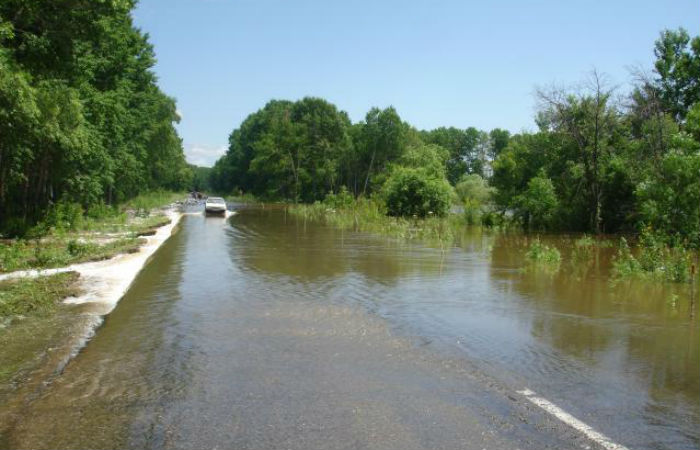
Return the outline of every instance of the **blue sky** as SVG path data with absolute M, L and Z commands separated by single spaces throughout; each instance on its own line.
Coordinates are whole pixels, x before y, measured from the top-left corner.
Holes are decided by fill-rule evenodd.
M 178 127 L 189 162 L 210 166 L 225 150 L 229 133 L 250 113 L 259 109 L 270 99 L 297 99 L 307 96 L 322 96 L 350 114 L 352 121 L 359 121 L 372 106 L 395 106 L 403 119 L 422 130 L 440 126 L 475 127 L 487 130 L 498 127 L 516 132 L 533 128 L 534 89 L 537 85 L 578 83 L 594 66 L 624 90 L 630 79 L 630 66 L 652 67 L 653 43 L 662 29 L 684 26 L 693 36 L 700 33 L 698 0 L 642 1 L 549 0 L 543 1 L 433 1 L 181 0 L 142 0 L 134 13 L 135 24 L 149 34 L 159 60 L 155 68 L 162 90 L 176 98 L 182 119 Z

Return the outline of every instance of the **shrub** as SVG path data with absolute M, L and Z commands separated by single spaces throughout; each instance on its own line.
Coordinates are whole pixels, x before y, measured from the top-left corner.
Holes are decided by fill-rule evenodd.
M 546 177 L 544 173 L 541 173 L 529 181 L 525 192 L 516 198 L 518 213 L 523 219 L 524 224 L 529 228 L 544 229 L 551 226 L 557 209 L 559 205 L 554 186 L 551 179 Z
M 70 231 L 78 229 L 83 221 L 83 209 L 81 205 L 77 203 L 61 201 L 51 206 L 45 219 L 42 224 L 39 225 L 38 228 L 43 228 L 47 230 L 52 228 L 59 231 Z
M 561 259 L 561 255 L 559 251 L 556 247 L 550 247 L 542 243 L 538 236 L 530 245 L 526 254 L 527 259 L 532 262 L 550 264 L 558 264 Z
M 451 188 L 446 179 L 430 176 L 425 170 L 418 168 L 396 167 L 385 183 L 382 191 L 386 205 L 388 214 L 394 216 L 410 216 L 425 217 L 430 215 L 443 216 L 449 211 L 451 195 Z
M 327 206 L 336 209 L 340 209 L 347 208 L 353 206 L 355 200 L 352 194 L 350 194 L 345 186 L 342 186 L 340 190 L 337 194 L 331 193 L 333 192 L 327 194 L 323 202 Z
M 589 236 L 584 234 L 581 238 L 577 239 L 574 243 L 572 254 L 573 258 L 578 261 L 584 261 L 590 259 L 594 250 L 596 244 L 594 239 Z
M 621 278 L 640 275 L 644 272 L 639 262 L 632 253 L 625 237 L 621 238 L 617 255 L 613 259 L 612 263 L 613 267 L 613 276 L 616 278 Z
M 691 260 L 689 252 L 681 247 L 670 247 L 666 245 L 661 237 L 655 235 L 650 230 L 645 230 L 641 235 L 637 257 L 632 253 L 626 240 L 622 237 L 619 251 L 613 260 L 613 277 L 622 278 L 634 276 L 672 282 L 686 282 L 690 280 L 691 274 Z

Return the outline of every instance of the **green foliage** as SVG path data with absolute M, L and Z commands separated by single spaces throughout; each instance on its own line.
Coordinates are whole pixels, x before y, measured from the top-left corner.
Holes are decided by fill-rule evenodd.
M 512 134 L 500 128 L 485 132 L 472 127 L 464 129 L 442 127 L 420 132 L 403 122 L 394 108 L 372 108 L 361 122 L 352 125 L 345 114 L 323 100 L 273 101 L 249 117 L 230 135 L 228 152 L 213 168 L 211 178 L 214 188 L 226 192 L 251 193 L 260 198 L 314 202 L 327 198 L 319 208 L 346 209 L 351 197 L 369 197 L 381 192 L 383 206 L 390 215 L 420 216 L 442 214 L 447 181 L 455 187 L 456 200 L 465 208 L 460 223 L 506 226 L 516 224 L 536 230 L 563 230 L 590 233 L 636 233 L 651 225 L 671 247 L 700 247 L 700 48 L 700 38 L 681 30 L 663 32 L 654 47 L 656 59 L 652 76 L 640 75 L 628 97 L 622 100 L 603 75 L 594 71 L 578 88 L 541 89 L 538 93 L 537 132 Z M 11 99 L 28 118 L 38 114 L 31 102 L 22 100 L 24 77 L 7 78 L 16 88 Z M 585 260 L 601 245 L 580 244 L 573 251 Z
M 5 272 L 28 269 L 62 267 L 75 263 L 107 259 L 117 254 L 135 252 L 144 241 L 138 238 L 128 237 L 116 239 L 103 244 L 83 241 L 77 238 L 68 239 L 56 237 L 37 240 L 17 240 L 10 243 L 0 245 L 0 272 Z
M 639 219 L 642 226 L 650 226 L 654 229 L 669 236 L 675 236 L 680 240 L 697 248 L 700 244 L 700 152 L 693 152 L 689 154 L 681 151 L 674 150 L 665 155 L 654 169 L 650 169 L 638 185 L 635 193 L 639 209 Z
M 700 97 L 700 37 L 691 38 L 685 30 L 681 28 L 677 30 L 664 30 L 655 44 L 654 53 L 656 57 L 655 70 L 658 77 L 656 81 L 656 87 L 666 110 L 670 112 L 676 120 L 682 120 L 693 103 L 697 102 Z
M 382 193 L 389 215 L 408 217 L 412 216 L 425 217 L 429 215 L 442 216 L 446 215 L 450 208 L 451 189 L 446 180 L 434 176 L 426 169 L 403 167 L 395 167 L 385 184 Z
M 213 169 L 208 167 L 202 167 L 193 165 L 189 165 L 189 167 L 192 172 L 192 181 L 188 187 L 188 191 L 207 192 L 212 190 L 211 182 L 210 182 Z
M 561 260 L 561 255 L 559 251 L 556 247 L 551 247 L 544 244 L 540 241 L 539 237 L 537 237 L 531 243 L 526 253 L 526 257 L 530 262 L 551 265 L 558 265 Z
M 213 189 L 223 192 L 244 191 L 264 199 L 286 199 L 309 202 L 322 199 L 327 192 L 335 190 L 338 186 L 339 161 L 343 155 L 350 152 L 351 142 L 348 132 L 350 123 L 346 113 L 337 110 L 335 106 L 322 99 L 308 97 L 296 102 L 282 101 L 271 101 L 262 109 L 246 118 L 239 129 L 234 130 L 230 135 L 228 152 L 214 166 L 211 180 Z
M 76 272 L 66 272 L 62 273 L 34 278 L 21 278 L 16 280 L 0 281 L 0 319 L 14 316 L 39 315 L 48 313 L 54 310 L 62 299 L 67 297 L 79 295 L 80 291 L 76 284 L 80 274 Z
M 340 190 L 337 194 L 331 193 L 327 194 L 324 199 L 323 204 L 327 205 L 328 207 L 338 209 L 343 208 L 347 208 L 353 205 L 354 201 L 355 201 L 354 197 L 350 194 L 345 186 L 342 186 Z
M 618 279 L 632 277 L 652 279 L 669 282 L 690 282 L 692 265 L 690 252 L 681 247 L 668 247 L 663 236 L 656 235 L 650 231 L 646 230 L 640 235 L 640 240 L 636 256 L 632 251 L 624 238 L 621 238 L 619 251 L 613 260 L 613 276 Z
M 524 193 L 516 198 L 515 202 L 517 206 L 519 215 L 523 218 L 524 222 L 529 229 L 544 229 L 551 225 L 554 219 L 559 203 L 552 180 L 542 173 L 530 180 Z
M 453 127 L 447 128 L 441 127 L 433 130 L 421 132 L 421 137 L 424 142 L 441 146 L 448 150 L 448 158 L 446 164 L 447 177 L 451 184 L 455 184 L 465 175 L 470 173 L 482 175 L 491 144 L 488 134 L 473 127 L 462 130 Z M 500 138 L 498 143 L 502 145 L 502 136 L 496 132 L 496 139 Z
M 98 2 L 87 0 L 71 0 L 58 7 L 51 2 L 31 0 L 8 0 L 0 4 L 0 233 L 21 235 L 60 203 L 77 204 L 87 211 L 100 204 L 112 205 L 146 191 L 159 188 L 184 189 L 190 182 L 192 174 L 185 162 L 181 143 L 172 123 L 178 120 L 174 100 L 166 96 L 158 89 L 151 68 L 155 62 L 153 50 L 145 35 L 133 26 L 131 16 L 132 2 Z
M 186 194 L 179 192 L 175 192 L 163 190 L 155 190 L 138 195 L 123 203 L 121 207 L 126 210 L 132 210 L 138 215 L 145 217 L 149 216 L 153 210 L 167 206 L 183 198 Z
M 473 225 L 481 223 L 483 214 L 489 212 L 489 208 L 494 189 L 490 187 L 484 178 L 477 174 L 471 174 L 462 177 L 460 181 L 455 187 L 455 192 L 459 202 L 464 209 L 464 218 L 467 224 Z
M 634 256 L 626 239 L 624 237 L 620 239 L 619 249 L 617 254 L 613 260 L 613 275 L 617 278 L 624 278 L 634 276 L 639 276 L 644 273 L 640 263 Z
M 347 206 L 340 208 L 330 208 L 326 205 L 319 202 L 312 204 L 298 204 L 290 206 L 288 210 L 291 214 L 304 220 L 319 220 L 338 228 L 375 233 L 406 240 L 419 239 L 439 245 L 443 248 L 452 243 L 462 224 L 450 217 L 443 217 L 409 218 L 388 216 L 384 204 L 376 198 L 370 199 L 360 197 Z
M 596 246 L 596 241 L 589 236 L 584 234 L 583 236 L 578 239 L 574 241 L 574 244 L 572 252 L 572 258 L 577 262 L 584 262 L 590 260 L 595 250 Z
M 47 215 L 41 225 L 42 228 L 49 229 L 53 229 L 59 231 L 73 231 L 77 229 L 82 225 L 84 212 L 80 204 L 71 202 L 64 201 L 51 206 L 48 211 Z

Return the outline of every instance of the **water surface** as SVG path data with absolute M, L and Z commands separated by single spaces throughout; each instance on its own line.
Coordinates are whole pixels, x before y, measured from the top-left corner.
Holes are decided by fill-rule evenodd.
M 336 229 L 292 217 L 280 209 L 249 208 L 227 219 L 199 216 L 184 216 L 180 231 L 167 241 L 85 348 L 64 367 L 60 362 L 68 344 L 54 344 L 56 357 L 37 357 L 16 371 L 22 374 L 0 387 L 0 448 L 74 447 L 111 448 L 123 446 L 160 448 L 211 447 L 262 448 L 471 448 L 498 448 L 515 445 L 527 448 L 587 445 L 565 429 L 550 437 L 540 418 L 510 399 L 518 389 L 530 388 L 629 448 L 698 448 L 700 441 L 700 363 L 698 321 L 689 287 L 626 282 L 611 286 L 607 277 L 612 249 L 603 251 L 586 264 L 569 265 L 569 236 L 544 237 L 564 249 L 562 266 L 548 269 L 528 266 L 523 257 L 529 237 L 466 231 L 454 248 L 445 249 Z M 5 330 L 1 361 L 14 361 L 28 332 Z M 71 310 L 44 324 L 52 342 L 69 342 L 72 328 L 65 326 Z

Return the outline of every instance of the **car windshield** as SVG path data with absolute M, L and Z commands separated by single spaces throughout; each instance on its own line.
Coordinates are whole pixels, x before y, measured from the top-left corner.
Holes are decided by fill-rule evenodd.
M 222 198 L 215 197 L 207 199 L 207 202 L 212 203 L 225 203 L 224 199 Z

